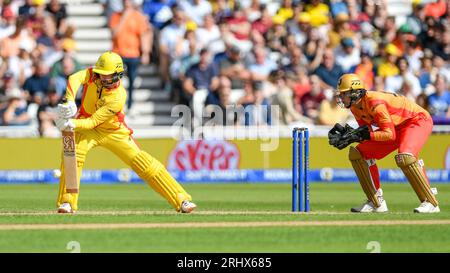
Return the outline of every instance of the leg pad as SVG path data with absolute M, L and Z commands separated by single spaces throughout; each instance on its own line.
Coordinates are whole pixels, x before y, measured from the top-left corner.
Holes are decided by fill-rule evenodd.
M 430 186 L 422 170 L 422 168 L 419 164 L 415 156 L 405 153 L 401 153 L 394 156 L 398 167 L 401 169 L 416 193 L 420 201 L 427 201 L 433 204 L 435 207 L 438 206 L 438 202 L 431 190 Z
M 162 196 L 178 211 L 181 209 L 181 203 L 185 200 L 191 200 L 191 197 L 171 175 L 161 163 L 150 155 L 144 151 L 140 151 L 131 162 L 131 166 L 133 170 L 157 192 Z
M 370 201 L 377 207 L 381 205 L 376 195 L 377 191 L 374 186 L 371 177 L 369 170 L 369 167 L 367 163 L 363 158 L 360 152 L 354 147 L 350 147 L 349 152 L 349 159 L 358 178 L 362 188 L 368 199 Z

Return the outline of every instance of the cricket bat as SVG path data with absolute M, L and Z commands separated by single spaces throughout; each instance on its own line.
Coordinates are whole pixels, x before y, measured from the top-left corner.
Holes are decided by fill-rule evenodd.
M 66 190 L 67 193 L 79 193 L 77 178 L 77 171 L 76 154 L 75 139 L 75 135 L 74 131 L 68 130 L 70 131 L 63 131 L 62 134 L 63 153 L 64 175 Z

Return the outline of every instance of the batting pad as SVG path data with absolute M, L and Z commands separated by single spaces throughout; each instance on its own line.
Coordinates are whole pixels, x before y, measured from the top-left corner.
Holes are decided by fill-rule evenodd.
M 192 201 L 191 197 L 181 186 L 169 173 L 163 165 L 157 160 L 144 151 L 140 151 L 131 162 L 131 166 L 133 170 L 157 192 L 162 196 L 179 212 L 181 208 L 181 203 L 185 200 Z
M 420 200 L 422 202 L 426 200 L 434 205 L 435 207 L 438 206 L 438 202 L 431 190 L 430 186 L 428 182 L 423 173 L 422 169 L 417 160 L 413 155 L 405 153 L 401 153 L 394 156 L 398 167 L 400 167 L 404 174 L 407 178 Z
M 357 176 L 362 188 L 368 199 L 370 201 L 377 207 L 380 207 L 381 205 L 376 195 L 377 191 L 374 186 L 372 180 L 367 163 L 363 158 L 360 152 L 354 147 L 350 147 L 349 152 L 349 159 Z

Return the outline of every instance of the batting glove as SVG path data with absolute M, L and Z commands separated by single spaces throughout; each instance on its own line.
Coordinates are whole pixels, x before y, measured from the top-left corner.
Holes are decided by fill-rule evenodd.
M 58 104 L 58 113 L 60 118 L 64 119 L 68 119 L 74 117 L 77 112 L 77 107 L 74 101 L 68 101 L 67 103 L 63 104 Z
M 55 122 L 57 128 L 61 131 L 72 131 L 75 129 L 75 125 L 71 119 L 58 118 Z

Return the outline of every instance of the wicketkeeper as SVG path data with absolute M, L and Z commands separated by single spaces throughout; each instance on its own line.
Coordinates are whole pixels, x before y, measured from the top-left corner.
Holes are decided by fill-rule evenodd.
M 436 213 L 440 211 L 436 197 L 437 189 L 431 188 L 425 171 L 423 161 L 418 158 L 419 153 L 432 131 L 433 124 L 431 116 L 427 111 L 405 97 L 392 93 L 372 91 L 367 91 L 358 76 L 354 74 L 345 74 L 339 79 L 335 98 L 341 107 L 349 108 L 355 117 L 360 127 L 355 129 L 347 125 L 343 126 L 336 124 L 329 133 L 329 143 L 337 148 L 342 149 L 355 142 L 359 142 L 358 146 L 349 148 L 349 159 L 356 173 L 368 201 L 360 207 L 351 209 L 352 212 L 384 212 L 388 211 L 386 202 L 383 198 L 383 193 L 380 187 L 379 172 L 375 160 L 383 158 L 395 150 L 399 150 L 395 158 L 396 162 L 407 178 L 422 204 L 413 211 L 419 213 Z M 372 126 L 378 127 L 373 131 Z
M 165 198 L 178 212 L 188 213 L 197 207 L 192 201 L 191 197 L 169 173 L 161 163 L 146 152 L 139 148 L 132 136 L 133 131 L 124 123 L 124 107 L 126 103 L 127 94 L 121 80 L 124 72 L 122 59 L 118 54 L 108 51 L 100 56 L 94 67 L 78 71 L 69 77 L 65 96 L 67 103 L 58 105 L 60 118 L 56 122 L 57 126 L 61 131 L 73 129 L 75 133 L 77 168 L 78 186 L 80 182 L 81 173 L 86 156 L 90 149 L 101 146 L 111 151 L 130 167 L 157 192 Z M 72 213 L 78 209 L 78 194 L 72 193 L 67 193 L 65 185 L 63 164 L 61 172 L 59 193 L 57 203 L 59 213 Z M 79 86 L 83 87 L 82 101 L 79 110 L 74 102 Z

